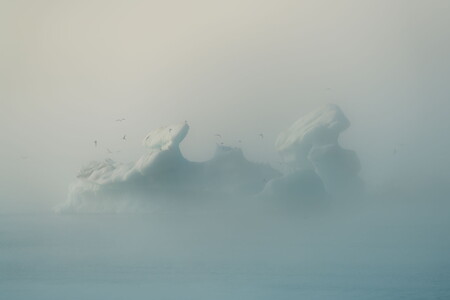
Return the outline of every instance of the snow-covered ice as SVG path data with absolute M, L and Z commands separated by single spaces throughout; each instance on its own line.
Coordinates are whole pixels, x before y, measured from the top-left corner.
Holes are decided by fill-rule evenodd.
M 161 206 L 181 207 L 197 201 L 253 195 L 261 191 L 267 181 L 281 174 L 267 164 L 255 163 L 246 159 L 241 149 L 218 145 L 213 159 L 203 162 L 193 162 L 184 158 L 179 149 L 179 145 L 188 133 L 189 127 L 187 123 L 182 123 L 159 128 L 150 132 L 144 139 L 143 145 L 150 151 L 145 154 L 134 163 L 124 164 L 108 159 L 102 162 L 93 162 L 81 170 L 75 182 L 70 186 L 68 200 L 57 210 L 66 212 L 87 211 L 119 211 L 131 209 L 154 209 Z
M 324 106 L 301 118 L 290 127 L 279 134 L 275 144 L 276 149 L 288 167 L 286 173 L 282 174 L 268 164 L 256 163 L 247 159 L 240 148 L 218 145 L 213 159 L 203 162 L 192 162 L 183 157 L 179 146 L 189 132 L 189 125 L 185 122 L 162 127 L 151 131 L 143 140 L 143 145 L 148 151 L 135 162 L 126 164 L 108 160 L 90 163 L 79 172 L 77 179 L 70 187 L 67 201 L 58 208 L 59 211 L 71 212 L 84 211 L 113 211 L 155 209 L 162 207 L 182 208 L 198 202 L 226 201 L 232 198 L 246 197 L 282 205 L 289 203 L 305 208 L 323 204 L 329 200 L 329 196 L 345 194 L 361 184 L 358 175 L 360 167 L 356 153 L 342 148 L 338 141 L 339 134 L 351 124 L 338 106 L 330 104 Z
M 287 167 L 292 172 L 315 170 L 313 176 L 318 175 L 322 181 L 329 194 L 347 194 L 360 189 L 361 182 L 358 176 L 360 169 L 359 159 L 354 151 L 343 149 L 339 144 L 339 135 L 350 126 L 350 122 L 339 107 L 333 104 L 327 104 L 304 116 L 298 120 L 289 128 L 283 131 L 278 135 L 275 146 Z M 289 182 L 293 179 L 285 178 Z

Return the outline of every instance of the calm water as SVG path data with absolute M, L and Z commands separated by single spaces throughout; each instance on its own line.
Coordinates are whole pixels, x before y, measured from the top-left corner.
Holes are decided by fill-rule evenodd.
M 109 299 L 335 299 L 450 299 L 450 254 L 445 215 L 421 212 L 411 217 L 399 218 L 399 213 L 383 214 L 382 221 L 379 214 L 362 214 L 357 217 L 323 218 L 295 221 L 290 218 L 272 218 L 206 214 L 102 215 L 0 215 L 0 299 Z

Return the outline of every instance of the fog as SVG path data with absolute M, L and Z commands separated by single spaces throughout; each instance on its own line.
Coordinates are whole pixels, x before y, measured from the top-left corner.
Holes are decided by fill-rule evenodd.
M 36 1 L 0 1 L 0 163 L 0 293 L 11 299 L 101 299 L 142 298 L 191 299 L 385 299 L 442 299 L 449 296 L 449 211 L 450 181 L 449 135 L 450 21 L 448 1 L 360 1 L 354 0 L 324 1 Z M 359 176 L 364 183 L 364 193 L 351 204 L 336 202 L 324 212 L 307 214 L 256 205 L 254 200 L 230 199 L 225 203 L 179 212 L 55 215 L 54 208 L 67 200 L 69 188 L 81 168 L 93 160 L 102 161 L 107 158 L 124 163 L 137 161 L 146 151 L 141 142 L 150 130 L 187 120 L 191 130 L 180 146 L 184 158 L 195 163 L 213 158 L 217 143 L 241 148 L 247 160 L 279 168 L 280 156 L 274 147 L 278 134 L 304 115 L 326 103 L 338 104 L 352 124 L 339 138 L 342 147 L 356 151 L 361 165 Z

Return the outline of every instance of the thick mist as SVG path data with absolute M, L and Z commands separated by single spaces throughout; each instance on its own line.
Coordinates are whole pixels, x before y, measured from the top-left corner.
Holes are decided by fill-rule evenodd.
M 449 218 L 450 180 L 449 135 L 450 21 L 448 1 L 354 1 L 189 1 L 0 1 L 0 217 L 0 295 L 10 299 L 199 299 L 447 299 L 450 294 Z M 336 103 L 352 125 L 338 137 L 341 146 L 356 152 L 362 169 L 358 175 L 365 189 L 356 198 L 338 200 L 318 211 L 293 210 L 277 204 L 263 205 L 253 198 L 211 199 L 213 204 L 192 206 L 184 202 L 181 209 L 112 213 L 55 214 L 53 209 L 68 199 L 70 184 L 90 161 L 136 162 L 145 152 L 141 142 L 150 130 L 175 123 L 189 123 L 190 133 L 180 145 L 181 155 L 194 164 L 213 159 L 217 146 L 241 147 L 243 156 L 254 165 L 266 164 L 283 173 L 275 143 L 279 134 L 303 116 L 326 103 Z
M 445 155 L 449 89 L 445 82 L 448 75 L 448 22 L 446 1 L 336 1 L 266 2 L 243 1 L 215 4 L 199 1 L 170 3 L 133 1 L 125 3 L 108 1 L 74 2 L 15 1 L 2 3 L 1 101 L 2 157 L 2 211 L 46 211 L 66 196 L 67 184 L 85 161 L 103 158 L 109 149 L 116 152 L 112 156 L 123 161 L 132 161 L 141 154 L 139 146 L 142 137 L 152 128 L 186 120 L 195 128 L 181 147 L 187 158 L 201 161 L 213 156 L 217 133 L 222 134 L 227 144 L 235 145 L 239 139 L 246 154 L 256 160 L 276 163 L 277 159 L 273 146 L 276 135 L 303 114 L 322 104 L 331 102 L 340 105 L 354 124 L 343 139 L 359 153 L 368 177 L 379 182 L 399 171 L 392 161 L 393 148 L 403 147 L 404 164 L 432 173 L 437 169 L 446 174 L 449 163 Z M 125 134 L 129 137 L 126 144 L 120 138 Z M 94 149 L 93 140 L 99 140 L 99 147 Z M 266 138 L 261 142 L 258 133 L 264 133 Z M 124 123 L 114 121 L 126 117 Z

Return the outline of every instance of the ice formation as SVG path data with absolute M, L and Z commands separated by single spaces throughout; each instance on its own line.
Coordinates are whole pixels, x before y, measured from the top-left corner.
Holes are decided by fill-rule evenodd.
M 266 164 L 253 163 L 247 160 L 240 149 L 223 146 L 218 146 L 214 156 L 211 160 L 203 162 L 192 162 L 185 159 L 180 152 L 179 145 L 188 133 L 189 127 L 187 123 L 182 123 L 159 128 L 150 132 L 144 139 L 143 144 L 150 151 L 134 163 L 126 164 L 117 163 L 109 159 L 102 162 L 93 162 L 81 170 L 77 177 L 77 181 L 71 185 L 67 202 L 57 209 L 64 212 L 88 211 L 119 211 L 135 207 L 139 209 L 151 209 L 162 206 L 182 207 L 201 200 L 215 200 L 224 198 L 251 195 L 256 194 L 262 190 L 267 181 L 281 174 Z
M 358 176 L 360 165 L 355 152 L 342 148 L 338 141 L 339 134 L 349 127 L 350 123 L 338 106 L 330 104 L 322 107 L 298 120 L 289 128 L 279 134 L 275 146 L 284 161 L 288 171 L 283 175 L 266 164 L 254 163 L 245 158 L 241 149 L 223 146 L 218 146 L 213 159 L 203 162 L 192 162 L 184 158 L 180 151 L 179 145 L 188 133 L 189 127 L 186 122 L 163 127 L 153 130 L 144 138 L 143 144 L 149 151 L 134 163 L 124 164 L 108 159 L 102 162 L 92 162 L 80 171 L 75 182 L 71 185 L 67 202 L 59 207 L 59 211 L 119 211 L 135 207 L 140 210 L 148 208 L 169 207 L 183 208 L 199 202 L 224 201 L 231 198 L 250 197 L 262 205 L 266 203 L 276 203 L 289 209 L 293 207 L 312 208 L 327 203 L 335 195 L 348 195 L 348 191 L 354 190 L 360 183 Z
M 349 121 L 337 105 L 327 104 L 310 113 L 296 121 L 291 127 L 279 134 L 275 144 L 276 149 L 291 172 L 296 172 L 313 170 L 321 180 L 329 194 L 345 194 L 355 189 L 359 189 L 360 181 L 358 177 L 358 173 L 360 169 L 359 161 L 355 152 L 350 150 L 344 149 L 339 145 L 338 139 L 341 132 L 347 129 L 350 125 Z M 284 179 L 289 180 L 290 175 L 286 175 Z
M 311 166 L 308 156 L 312 148 L 320 146 L 338 143 L 338 138 L 339 134 L 350 126 L 350 123 L 338 106 L 332 104 L 328 104 L 310 113 L 296 121 L 291 127 L 281 132 L 278 136 L 275 145 L 276 149 L 286 163 L 297 168 L 310 168 Z

